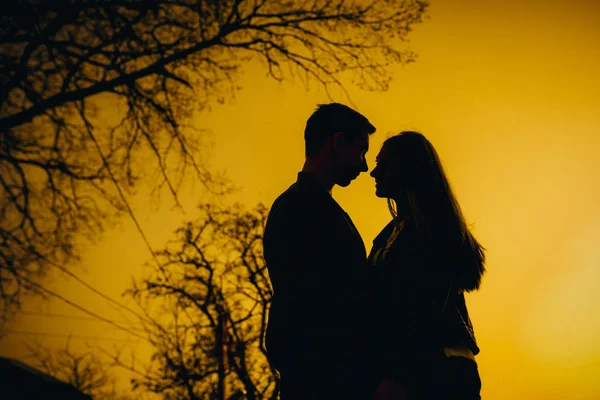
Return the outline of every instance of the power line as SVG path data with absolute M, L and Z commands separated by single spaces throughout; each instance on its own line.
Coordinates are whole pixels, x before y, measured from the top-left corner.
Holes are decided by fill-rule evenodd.
M 46 313 L 31 311 L 22 311 L 22 310 L 17 313 L 26 315 L 39 316 L 53 318 L 63 318 L 68 319 L 89 321 L 98 322 L 104 322 L 92 317 L 79 316 L 67 314 L 55 313 Z M 134 325 L 142 326 L 138 324 L 133 324 L 129 321 L 125 320 L 112 320 L 113 322 L 118 323 L 126 323 Z
M 107 159 L 103 153 L 101 148 L 93 132 L 93 126 L 87 119 L 85 112 L 85 102 L 81 101 L 80 104 L 76 103 L 79 114 L 85 125 L 88 135 L 95 146 L 98 153 L 101 158 L 110 178 L 114 185 L 130 216 L 160 271 L 161 271 L 165 279 L 168 283 L 169 279 L 163 266 L 160 262 L 150 243 L 135 214 L 111 169 Z M 90 290 L 115 305 L 133 314 L 141 320 L 146 320 L 159 329 L 166 333 L 162 327 L 150 318 L 142 316 L 132 309 L 104 294 L 64 267 L 38 254 L 42 258 L 76 280 Z M 100 316 L 65 298 L 24 277 L 22 277 L 45 292 L 90 315 L 98 319 L 141 338 L 146 339 L 126 328 L 118 325 L 111 320 Z M 176 194 L 167 177 L 167 182 L 171 190 L 175 197 L 177 204 L 179 204 Z M 150 141 L 151 145 L 154 144 Z
M 86 340 L 96 340 L 117 341 L 130 342 L 134 343 L 138 341 L 136 340 L 119 338 L 115 338 L 96 336 L 74 335 L 70 334 L 66 334 L 43 332 L 28 331 L 18 330 L 4 330 L 1 332 L 9 334 L 30 335 L 34 336 L 57 337 L 63 337 L 79 339 Z
M 75 319 L 90 320 L 98 320 L 107 323 L 120 330 L 125 330 L 143 339 L 141 336 L 134 333 L 130 330 L 117 324 L 115 321 L 98 315 L 86 309 L 82 306 L 59 295 L 25 277 L 21 276 L 24 279 L 51 295 L 91 316 L 92 317 L 75 316 L 71 316 L 64 314 L 55 314 L 49 313 L 45 314 L 41 313 L 23 311 L 19 312 L 25 314 L 38 315 L 52 317 L 59 317 Z M 127 306 L 113 299 L 92 286 L 64 267 L 50 260 L 46 259 L 50 264 L 58 268 L 63 272 L 72 277 L 93 292 L 110 302 L 131 313 L 141 320 L 151 323 L 154 327 L 161 327 L 150 318 L 142 316 Z M 134 324 L 130 321 L 126 320 L 127 321 L 118 321 L 116 322 L 140 326 L 144 326 L 140 324 Z
M 31 284 L 37 287 L 42 291 L 52 296 L 57 298 L 70 305 L 91 316 L 95 318 L 105 322 L 119 329 L 129 333 L 141 339 L 146 340 L 146 338 L 131 330 L 125 327 L 119 325 L 114 322 L 91 311 L 75 303 L 52 291 L 24 276 L 20 276 L 20 278 L 26 280 Z
M 163 266 L 160 262 L 149 241 L 122 189 L 119 183 L 114 175 L 106 157 L 103 152 L 93 132 L 93 126 L 88 120 L 85 114 L 85 102 L 81 101 L 79 105 L 76 103 L 79 114 L 85 125 L 88 135 L 94 144 L 103 164 L 107 171 L 110 178 L 114 185 L 130 216 L 157 266 L 166 281 L 168 282 L 169 278 Z M 124 306 L 98 292 L 89 285 L 85 285 L 110 301 L 123 308 Z M 166 334 L 165 330 L 157 323 L 148 318 L 151 323 Z M 141 319 L 144 319 L 127 307 L 126 306 L 125 309 L 133 313 Z M 179 203 L 176 195 L 175 198 L 178 205 Z M 170 183 L 167 178 L 170 188 Z
M 50 260 L 46 259 L 46 261 L 77 281 L 85 287 L 106 300 L 122 309 L 123 309 L 131 313 L 143 321 L 145 318 L 135 311 L 129 307 L 113 299 L 109 296 L 103 293 L 88 283 L 78 276 L 61 265 Z
M 131 313 L 141 320 L 145 320 L 153 325 L 158 326 L 151 318 L 142 316 L 132 309 L 98 290 L 78 276 L 61 265 L 47 258 L 33 249 L 31 249 L 36 255 L 47 262 L 51 265 L 57 268 L 80 283 L 85 287 L 106 300 L 122 309 L 123 309 Z M 50 294 L 83 311 L 88 314 L 95 316 L 93 313 L 89 312 L 82 307 L 73 302 L 67 300 L 56 294 Z M 43 291 L 50 293 L 50 291 L 39 284 L 24 276 L 20 275 L 21 278 L 40 288 Z M 112 324 L 110 320 L 100 317 L 100 319 Z M 132 323 L 128 321 L 127 323 Z
M 88 134 L 95 146 L 108 172 L 109 176 L 116 188 L 118 193 L 143 240 L 162 274 L 167 281 L 169 280 L 167 275 L 142 228 L 134 213 L 110 167 L 91 129 L 91 125 L 85 116 L 82 103 L 78 110 L 86 126 Z M 103 293 L 63 266 L 35 252 L 39 256 L 46 261 L 77 281 L 91 291 L 113 304 L 131 313 L 140 319 L 149 322 L 156 327 L 161 328 L 158 324 L 148 317 L 144 317 L 129 307 L 117 301 Z M 55 297 L 89 315 L 96 319 L 107 323 L 119 329 L 129 333 L 142 339 L 146 339 L 125 327 L 119 325 L 112 320 L 103 317 L 88 310 L 76 303 L 67 299 L 62 296 L 23 276 L 20 277 L 37 287 L 43 292 Z M 62 315 L 65 318 L 82 319 L 83 317 L 68 316 Z M 60 317 L 56 314 L 55 317 Z
M 88 135 L 94 144 L 98 153 L 99 154 L 111 180 L 113 183 L 130 216 L 148 249 L 156 263 L 159 269 L 163 274 L 165 279 L 168 281 L 168 277 L 156 254 L 152 248 L 148 239 L 123 192 L 119 183 L 114 175 L 106 157 L 102 151 L 100 146 L 95 136 L 92 131 L 93 127 L 85 115 L 85 111 L 84 109 L 85 103 L 81 101 L 81 106 L 78 107 L 79 114 L 85 124 Z M 178 204 L 178 201 L 176 195 L 175 197 Z M 167 181 L 170 185 L 170 182 L 167 178 Z

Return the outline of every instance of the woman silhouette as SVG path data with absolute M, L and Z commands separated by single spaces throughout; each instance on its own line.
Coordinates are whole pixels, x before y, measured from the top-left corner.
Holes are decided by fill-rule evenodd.
M 464 292 L 478 289 L 484 272 L 484 249 L 469 231 L 434 147 L 423 135 L 417 132 L 403 132 L 386 140 L 377 157 L 377 164 L 370 174 L 376 181 L 376 196 L 387 198 L 392 220 L 374 240 L 369 260 L 373 266 L 375 314 L 374 333 L 376 375 L 381 382 L 375 396 L 378 399 L 480 399 L 481 382 L 474 356 L 479 352 L 465 302 Z

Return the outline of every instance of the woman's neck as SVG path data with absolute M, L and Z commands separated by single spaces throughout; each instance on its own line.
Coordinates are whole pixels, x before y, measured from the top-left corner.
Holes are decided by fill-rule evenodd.
M 400 221 L 406 220 L 410 215 L 408 203 L 405 198 L 392 198 L 392 200 L 395 206 L 395 210 L 397 219 Z

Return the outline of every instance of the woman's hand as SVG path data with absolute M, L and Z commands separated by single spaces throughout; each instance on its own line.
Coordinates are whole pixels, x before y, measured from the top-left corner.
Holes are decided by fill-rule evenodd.
M 380 383 L 373 397 L 373 400 L 407 400 L 407 389 L 403 386 L 393 381 L 388 379 L 383 379 Z

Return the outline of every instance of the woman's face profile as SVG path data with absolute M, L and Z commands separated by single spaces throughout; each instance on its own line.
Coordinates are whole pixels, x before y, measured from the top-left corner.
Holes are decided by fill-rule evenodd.
M 401 182 L 398 167 L 398 160 L 395 159 L 390 147 L 384 143 L 376 158 L 376 165 L 370 174 L 375 180 L 376 186 L 376 196 L 382 198 L 394 198 L 401 192 L 400 183 Z

